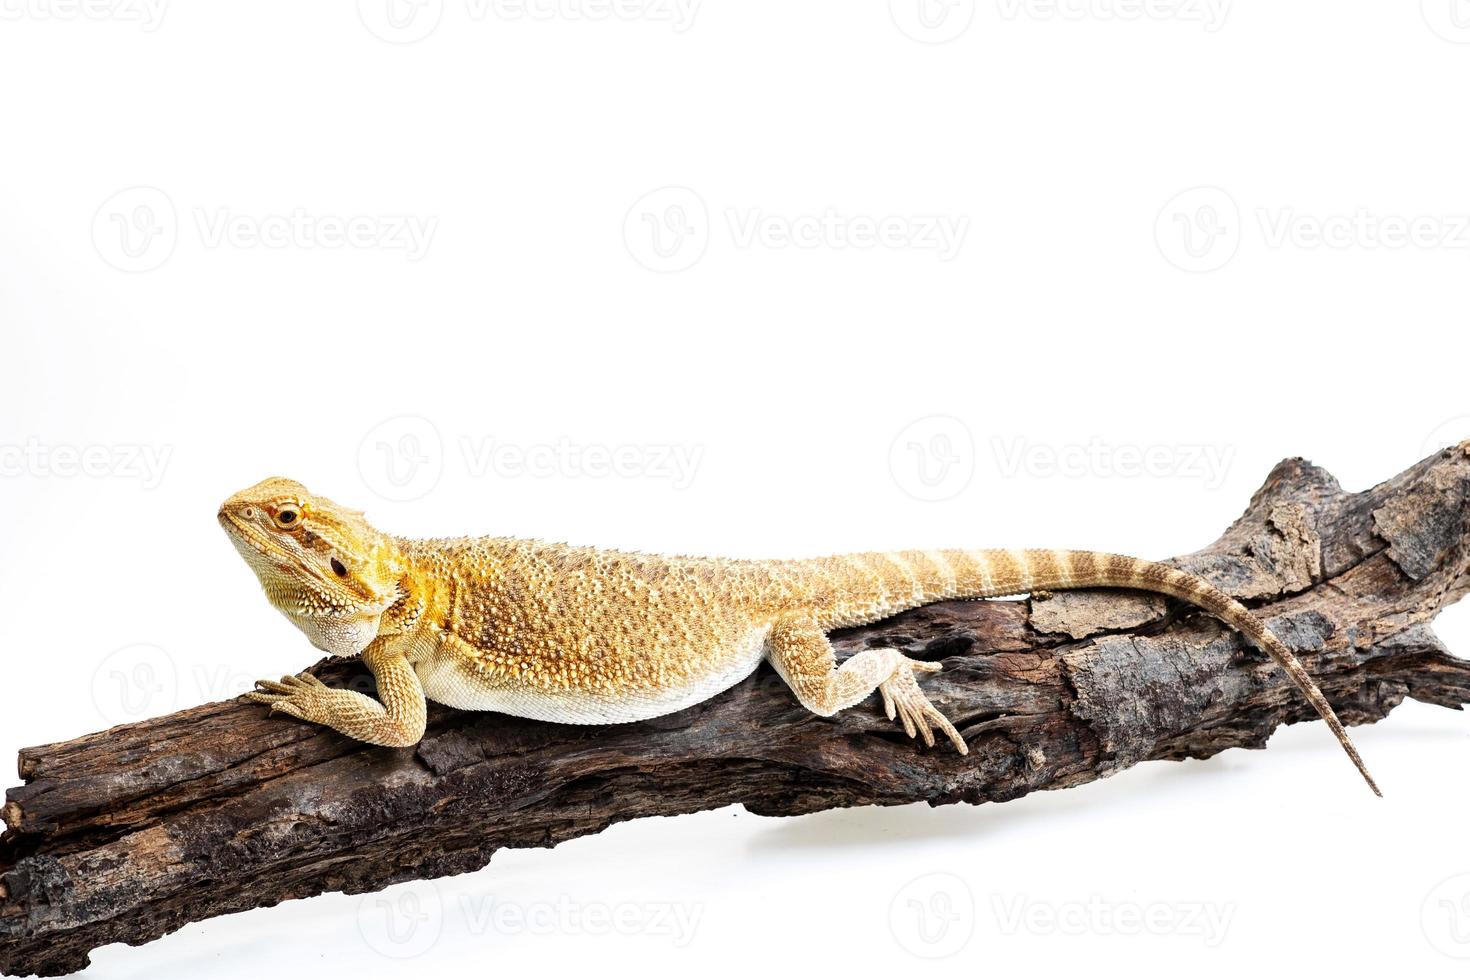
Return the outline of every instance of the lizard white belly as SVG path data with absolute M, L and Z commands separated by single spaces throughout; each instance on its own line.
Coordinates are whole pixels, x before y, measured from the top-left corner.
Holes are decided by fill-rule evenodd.
M 759 627 L 742 638 L 717 669 L 690 678 L 685 684 L 656 691 L 607 694 L 571 691 L 544 691 L 493 683 L 462 659 L 445 653 L 416 661 L 414 667 L 426 696 L 437 703 L 466 710 L 494 711 L 530 719 L 573 724 L 601 724 L 631 722 L 669 714 L 702 702 L 727 689 L 749 676 L 759 665 L 765 653 L 770 627 Z

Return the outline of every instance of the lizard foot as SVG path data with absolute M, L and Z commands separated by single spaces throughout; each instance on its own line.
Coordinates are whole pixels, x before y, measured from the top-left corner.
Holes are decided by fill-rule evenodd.
M 324 722 L 323 713 L 320 709 L 333 690 L 313 675 L 304 672 L 299 675 L 287 675 L 276 681 L 265 679 L 256 681 L 258 690 L 247 692 L 244 696 L 254 701 L 269 705 L 271 713 L 281 712 L 307 721 Z
M 888 679 L 879 685 L 887 718 L 892 721 L 897 717 L 909 737 L 921 737 L 927 746 L 932 747 L 936 744 L 933 729 L 936 725 L 949 739 L 961 755 L 969 753 L 967 745 L 953 724 L 930 702 L 917 683 L 915 671 L 930 673 L 942 671 L 940 664 L 903 658 Z

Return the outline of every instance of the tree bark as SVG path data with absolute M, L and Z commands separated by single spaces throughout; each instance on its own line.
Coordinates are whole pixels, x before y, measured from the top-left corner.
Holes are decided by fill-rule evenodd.
M 1316 717 L 1282 673 L 1230 630 L 1188 606 L 1137 593 L 1090 591 L 1020 600 L 937 604 L 833 637 L 840 653 L 889 644 L 918 659 L 945 661 L 945 672 L 923 678 L 925 690 L 966 736 L 971 754 L 921 747 L 881 715 L 873 699 L 828 720 L 806 713 L 769 668 L 703 705 L 651 722 L 605 727 L 564 726 L 433 707 L 424 741 L 408 750 L 370 747 L 237 698 L 19 753 L 22 786 L 8 790 L 0 842 L 0 971 L 54 975 L 82 969 L 92 948 L 115 941 L 141 945 L 195 920 L 331 891 L 359 893 L 402 881 L 478 870 L 501 847 L 544 847 L 636 817 L 685 813 L 738 803 L 758 814 L 781 815 L 868 804 L 992 802 L 1088 782 L 1145 760 L 1207 757 L 1231 747 L 1261 748 L 1277 726 Z M 1372 490 L 1349 495 L 1326 472 L 1296 458 L 1277 465 L 1242 517 L 1213 546 L 1174 560 L 1254 607 L 1306 664 L 1348 725 L 1375 722 L 1408 697 L 1457 709 L 1470 699 L 1470 664 L 1450 656 L 1430 630 L 1435 614 L 1470 589 L 1470 451 L 1470 441 L 1431 457 Z M 330 684 L 371 690 L 371 678 L 353 661 L 322 662 L 312 669 Z M 1336 761 L 1344 780 L 1356 779 L 1346 760 Z

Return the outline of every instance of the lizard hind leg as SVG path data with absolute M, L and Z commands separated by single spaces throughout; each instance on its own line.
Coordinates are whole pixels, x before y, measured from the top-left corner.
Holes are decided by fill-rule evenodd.
M 937 664 L 913 660 L 890 648 L 864 649 L 838 665 L 829 640 L 813 618 L 794 616 L 777 621 L 768 639 L 768 659 L 804 707 L 819 715 L 828 717 L 867 698 L 875 689 L 880 692 L 888 719 L 898 719 L 909 737 L 921 737 L 927 746 L 935 745 L 934 727 L 943 732 L 962 755 L 969 752 L 965 741 L 949 720 L 929 701 L 917 683 L 916 672 L 935 672 L 943 669 Z

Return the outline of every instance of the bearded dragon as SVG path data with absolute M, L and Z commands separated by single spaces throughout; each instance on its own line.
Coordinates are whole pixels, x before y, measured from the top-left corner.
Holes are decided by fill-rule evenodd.
M 960 732 L 927 699 L 916 678 L 942 665 L 908 658 L 895 649 L 865 649 L 838 664 L 826 634 L 832 629 L 870 623 L 925 603 L 1078 588 L 1117 587 L 1151 591 L 1194 603 L 1248 637 L 1280 666 L 1324 719 L 1375 794 L 1379 790 L 1329 703 L 1293 653 L 1247 608 L 1199 577 L 1167 565 L 1114 554 L 1059 550 L 939 550 L 852 554 L 806 560 L 765 561 L 655 556 L 500 537 L 412 540 L 380 533 L 358 512 L 311 493 L 299 482 L 273 477 L 228 498 L 217 518 L 257 577 L 271 603 L 325 653 L 359 657 L 375 677 L 378 698 L 327 686 L 308 673 L 261 681 L 247 696 L 278 711 L 381 746 L 414 746 L 425 732 L 427 698 L 448 706 L 564 723 L 607 724 L 654 718 L 700 703 L 740 682 L 767 659 L 806 709 L 827 717 L 880 693 L 886 715 L 932 748 L 937 727 L 961 754 L 969 750 Z

